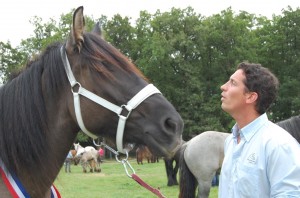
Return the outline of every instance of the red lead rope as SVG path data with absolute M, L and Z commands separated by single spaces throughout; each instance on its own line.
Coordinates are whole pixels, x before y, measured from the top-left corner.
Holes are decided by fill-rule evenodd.
M 156 195 L 160 198 L 166 198 L 159 190 L 152 187 L 146 183 L 139 177 L 135 174 L 130 175 L 132 176 L 132 180 L 133 179 L 142 186 L 150 191 Z
M 105 149 L 106 148 L 115 154 L 116 161 L 122 163 L 126 172 L 127 176 L 131 178 L 137 182 L 139 184 L 156 195 L 160 198 L 166 198 L 159 190 L 152 187 L 146 183 L 139 177 L 135 174 L 135 172 L 133 168 L 130 164 L 128 160 L 128 152 L 125 148 L 126 154 L 126 158 L 121 160 L 118 156 L 119 156 L 119 153 L 107 145 L 103 143 L 101 143 L 101 145 L 96 144 L 93 138 L 93 142 L 95 146 L 99 146 L 104 145 Z M 127 168 L 128 166 L 133 173 L 133 174 L 130 175 Z

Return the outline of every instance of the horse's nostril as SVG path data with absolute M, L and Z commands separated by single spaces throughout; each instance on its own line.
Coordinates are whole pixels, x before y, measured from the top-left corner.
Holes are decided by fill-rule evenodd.
M 167 130 L 170 131 L 174 132 L 178 130 L 177 123 L 178 122 L 174 122 L 176 121 L 170 118 L 168 118 L 165 123 Z
M 165 121 L 165 127 L 167 132 L 178 135 L 181 135 L 183 131 L 184 125 L 183 121 L 180 116 L 179 119 L 176 117 L 168 117 Z

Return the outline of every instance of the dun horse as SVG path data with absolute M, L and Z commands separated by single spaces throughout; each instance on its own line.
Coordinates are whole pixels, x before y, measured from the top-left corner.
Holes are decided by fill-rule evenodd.
M 183 128 L 183 122 L 180 116 L 173 106 L 166 100 L 155 86 L 149 83 L 131 61 L 101 37 L 101 31 L 98 25 L 90 32 L 85 32 L 85 21 L 83 15 L 83 6 L 74 11 L 72 27 L 69 38 L 63 43 L 56 43 L 48 46 L 46 50 L 34 60 L 30 62 L 22 72 L 0 88 L 0 148 L 1 170 L 1 174 L 9 174 L 17 178 L 26 194 L 32 198 L 50 197 L 50 189 L 63 164 L 66 157 L 80 129 L 93 138 L 100 136 L 115 140 L 119 151 L 124 153 L 123 144 L 130 143 L 145 144 L 154 154 L 162 156 L 172 156 L 178 148 Z M 0 178 L 0 192 L 1 198 L 11 197 L 12 193 Z
M 217 171 L 221 168 L 224 157 L 224 143 L 225 139 L 229 136 L 229 133 L 226 133 L 214 131 L 206 131 L 196 136 L 182 146 L 180 158 L 180 178 L 179 182 L 180 188 L 179 198 L 194 198 L 196 193 L 196 189 L 198 185 L 198 198 L 208 198 L 213 178 Z

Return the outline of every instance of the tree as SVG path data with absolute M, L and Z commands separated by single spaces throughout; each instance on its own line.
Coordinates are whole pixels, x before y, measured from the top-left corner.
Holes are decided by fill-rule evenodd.
M 21 65 L 25 64 L 26 57 L 27 57 L 25 53 L 17 49 L 13 48 L 9 42 L 7 43 L 0 42 L 0 52 L 1 56 L 0 65 L 0 72 L 2 80 L 2 83 L 7 81 L 11 73 L 17 70 L 21 67 Z

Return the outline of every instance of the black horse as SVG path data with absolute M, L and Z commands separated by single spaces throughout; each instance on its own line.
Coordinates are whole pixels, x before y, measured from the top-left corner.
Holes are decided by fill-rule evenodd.
M 277 122 L 276 124 L 283 128 L 287 131 L 300 143 L 300 115 L 298 116 L 294 116 L 288 119 L 281 121 Z
M 172 158 L 164 158 L 165 165 L 167 177 L 168 179 L 167 185 L 169 186 L 178 185 L 177 175 L 179 167 L 180 157 L 181 150 L 180 148 Z M 185 142 L 186 141 L 182 140 L 181 144 L 182 146 Z
M 116 48 L 103 39 L 100 27 L 96 24 L 94 29 L 90 32 L 85 32 L 85 20 L 83 14 L 83 6 L 75 10 L 69 38 L 64 43 L 54 43 L 48 46 L 46 50 L 29 63 L 25 69 L 0 88 L 0 169 L 14 175 L 23 186 L 24 191 L 28 196 L 17 196 L 22 197 L 41 198 L 50 197 L 50 188 L 61 168 L 68 153 L 72 146 L 77 134 L 81 130 L 93 138 L 102 137 L 112 141 L 116 140 L 117 150 L 124 152 L 123 143 L 134 143 L 147 145 L 151 151 L 157 155 L 166 157 L 174 155 L 180 145 L 183 123 L 182 119 L 176 110 L 153 85 L 148 82 L 146 78 L 131 61 Z M 0 176 L 0 198 L 6 198 L 14 196 L 9 187 Z M 4 171 L 0 171 L 2 176 Z

